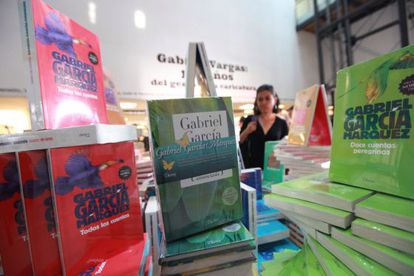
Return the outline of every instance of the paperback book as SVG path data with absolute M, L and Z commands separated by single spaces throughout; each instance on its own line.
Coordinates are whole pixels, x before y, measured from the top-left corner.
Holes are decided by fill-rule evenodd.
M 278 195 L 274 194 L 270 194 L 265 196 L 265 203 L 270 206 L 277 208 L 283 211 L 287 211 L 304 216 L 317 220 L 321 220 L 322 221 L 342 228 L 346 228 L 350 226 L 353 219 L 353 213 L 348 212 L 314 203 L 293 198 Z
M 334 131 L 330 172 L 330 180 L 334 181 L 407 198 L 414 199 L 414 186 L 412 182 L 412 165 L 414 161 L 414 154 L 412 120 L 414 113 L 413 105 L 414 101 L 414 46 L 412 45 L 362 63 L 340 70 L 337 75 L 337 86 L 335 96 Z
M 261 168 L 248 168 L 250 169 L 245 169 L 241 170 L 240 178 L 241 182 L 255 189 L 256 191 L 258 201 L 259 200 L 263 198 L 262 191 L 262 172 Z
M 97 123 L 107 123 L 107 118 L 103 82 L 102 63 L 98 37 L 74 21 L 40 0 L 19 0 L 19 6 L 24 62 L 26 66 L 27 92 L 30 105 L 32 126 L 34 130 L 59 128 L 78 125 L 85 125 Z
M 241 183 L 241 189 L 243 209 L 243 215 L 242 222 L 253 236 L 254 237 L 256 237 L 257 227 L 257 222 L 256 199 L 256 190 L 245 184 Z
M 374 275 L 391 275 L 394 273 L 379 263 L 371 259 L 347 246 L 336 240 L 327 235 L 321 233 L 317 233 L 317 238 L 318 242 L 335 256 L 351 270 L 357 275 L 367 275 L 365 276 Z
M 240 188 L 239 170 L 237 156 L 237 149 L 234 130 L 234 123 L 231 99 L 227 97 L 221 98 L 209 97 L 211 98 L 202 98 L 148 101 L 148 111 L 150 122 L 151 135 L 152 157 L 159 201 L 161 209 L 164 239 L 169 242 L 197 233 L 240 219 L 243 215 Z
M 283 216 L 282 213 L 278 210 L 274 208 L 270 207 L 266 205 L 263 199 L 259 200 L 257 200 L 257 218 L 258 222 L 263 222 L 276 219 L 280 219 L 284 217 Z
M 387 246 L 398 250 L 412 255 L 414 259 L 414 233 L 388 226 L 382 224 L 361 219 L 357 219 L 352 222 L 352 233 L 358 236 Z
M 325 271 L 326 275 L 333 276 L 343 275 L 344 276 L 353 275 L 352 271 L 330 252 L 326 249 L 316 240 L 308 236 L 307 237 L 307 241 L 310 247 L 321 265 Z
M 132 141 L 119 143 L 51 149 L 48 151 L 49 165 L 52 183 L 52 195 L 54 203 L 63 273 L 70 275 L 77 274 L 99 264 L 112 257 L 139 243 L 144 237 L 141 216 L 138 187 L 136 183 L 135 161 Z
M 46 154 L 45 150 L 32 151 L 22 152 L 18 153 L 19 171 L 22 185 L 23 197 L 23 203 L 26 221 L 32 267 L 35 275 L 62 275 L 55 220 L 54 211 L 50 187 L 50 178 Z
M 258 241 L 258 245 L 275 242 L 281 240 L 285 239 L 289 237 L 289 230 L 284 224 L 277 220 L 273 220 L 271 221 L 270 221 L 258 223 L 257 230 Z
M 5 275 L 29 275 L 33 274 L 31 265 L 26 224 L 20 190 L 20 185 L 17 161 L 15 153 L 5 153 L 0 155 L 0 242 L 0 252 L 2 268 Z
M 324 172 L 286 182 L 280 184 L 272 185 L 272 192 L 276 194 L 299 199 L 320 204 L 323 205 L 351 212 L 354 210 L 355 204 L 365 199 L 374 193 L 364 189 L 333 183 L 328 180 L 328 172 Z
M 356 216 L 362 218 L 401 229 L 414 233 L 414 201 L 393 196 L 377 193 L 371 197 L 357 204 L 355 210 Z
M 292 121 L 288 137 L 288 143 L 291 144 L 310 146 L 315 146 L 330 145 L 331 143 L 332 128 L 328 113 L 328 108 L 325 89 L 323 85 L 315 85 L 301 91 L 296 94 L 295 102 L 292 117 Z
M 344 230 L 332 227 L 332 237 L 342 243 L 366 256 L 375 261 L 383 265 L 389 269 L 400 274 L 405 275 L 413 275 L 414 271 L 414 258 L 410 255 L 375 242 L 364 239 L 356 236 L 352 234 L 351 229 Z
M 300 214 L 295 213 L 288 211 L 284 211 L 284 213 L 288 219 L 292 220 L 293 221 L 297 224 L 301 226 L 307 226 L 325 234 L 330 234 L 331 225 L 325 222 L 312 218 L 304 216 Z

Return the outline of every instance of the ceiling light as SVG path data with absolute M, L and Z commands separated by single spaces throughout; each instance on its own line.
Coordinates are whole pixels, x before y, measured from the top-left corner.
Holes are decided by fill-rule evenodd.
M 89 20 L 92 24 L 96 24 L 96 4 L 93 2 L 89 2 L 88 5 L 88 14 Z
M 145 29 L 146 27 L 146 18 L 145 13 L 140 10 L 136 10 L 134 14 L 134 19 L 135 27 L 139 29 Z

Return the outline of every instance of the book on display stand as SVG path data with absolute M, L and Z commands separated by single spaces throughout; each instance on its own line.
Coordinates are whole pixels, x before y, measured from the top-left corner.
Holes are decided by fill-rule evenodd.
M 240 219 L 243 215 L 242 211 L 239 172 L 232 106 L 230 98 L 210 97 L 208 98 L 176 99 L 170 100 L 154 100 L 148 101 L 148 108 L 150 123 L 152 147 L 152 157 L 160 207 L 163 228 L 166 243 Z
M 414 186 L 412 182 L 414 147 L 412 142 L 414 133 L 412 127 L 414 112 L 413 104 L 414 100 L 414 46 L 411 45 L 364 62 L 340 70 L 337 75 L 337 86 L 335 97 L 334 123 L 335 127 L 331 157 L 330 176 L 331 181 L 342 183 L 414 200 Z M 385 201 L 382 205 L 393 206 Z
M 134 246 L 143 240 L 143 231 L 138 188 L 136 181 L 135 162 L 132 142 L 123 142 L 111 144 L 94 145 L 52 149 L 48 150 L 49 165 L 52 183 L 52 189 L 59 240 L 59 246 L 64 274 L 72 274 L 87 270 L 91 266 L 98 265 L 99 260 L 104 260 L 120 253 L 125 250 Z
M 107 123 L 107 115 L 105 101 L 103 76 L 99 42 L 97 36 L 74 21 L 40 0 L 19 0 L 19 11 L 22 40 L 27 88 L 27 95 L 29 100 L 32 130 L 49 129 L 54 129 L 71 126 L 99 123 Z
M 324 85 L 315 85 L 299 92 L 296 95 L 294 107 L 288 138 L 288 143 L 292 144 L 308 146 L 324 146 L 331 145 L 332 128 L 328 112 L 328 106 L 325 88 Z

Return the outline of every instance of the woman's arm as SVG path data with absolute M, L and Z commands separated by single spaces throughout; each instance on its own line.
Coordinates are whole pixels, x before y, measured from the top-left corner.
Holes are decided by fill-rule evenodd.
M 247 138 L 251 133 L 255 131 L 257 126 L 255 121 L 251 121 L 246 124 L 248 125 L 244 127 L 244 124 L 241 130 L 240 138 L 240 142 L 241 144 L 245 142 Z

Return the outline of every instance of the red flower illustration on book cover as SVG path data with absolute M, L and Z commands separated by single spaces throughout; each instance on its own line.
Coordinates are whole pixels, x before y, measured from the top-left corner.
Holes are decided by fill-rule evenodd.
M 46 151 L 41 150 L 37 151 L 19 152 L 19 160 L 20 172 L 24 196 L 24 208 L 26 216 L 27 229 L 29 241 L 33 271 L 37 275 L 61 275 L 61 264 L 60 260 L 53 207 L 50 188 L 50 182 L 49 173 L 46 156 Z
M 27 234 L 23 208 L 20 192 L 19 177 L 15 153 L 7 153 L 5 154 L 0 154 L 0 241 L 0 253 L 3 269 L 5 275 L 31 275 L 32 273 L 29 250 L 27 239 Z
M 133 142 L 124 142 L 114 144 L 94 145 L 54 149 L 50 150 L 50 163 L 53 181 L 52 194 L 56 203 L 55 208 L 64 272 L 68 275 L 76 275 L 102 263 L 116 255 L 139 243 L 143 238 L 143 230 L 139 200 L 139 194 L 136 177 Z
M 99 43 L 97 36 L 61 13 L 39 0 L 33 0 L 32 5 L 34 32 L 41 94 L 45 128 L 50 129 L 79 125 L 87 125 L 93 123 L 107 123 L 107 118 L 104 91 L 102 65 Z

